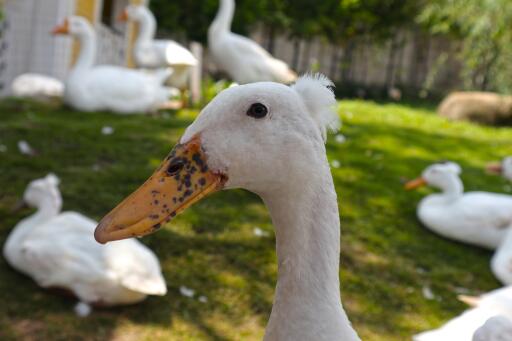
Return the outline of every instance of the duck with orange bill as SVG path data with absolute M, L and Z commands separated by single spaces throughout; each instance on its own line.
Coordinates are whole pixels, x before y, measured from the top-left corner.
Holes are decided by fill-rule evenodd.
M 170 94 L 170 90 L 163 85 L 164 81 L 168 78 L 172 71 L 168 70 L 161 70 L 152 74 L 113 65 L 95 65 L 96 45 L 96 34 L 92 26 L 85 18 L 77 16 L 71 16 L 53 30 L 53 35 L 71 35 L 80 42 L 80 52 L 77 59 L 65 81 L 64 99 L 67 104 L 76 109 L 87 112 L 106 110 L 122 114 L 130 114 L 151 112 L 167 105 Z
M 334 109 L 336 102 L 331 89 L 332 83 L 321 75 L 301 77 L 292 87 L 270 82 L 241 85 L 224 90 L 207 105 L 181 138 L 178 144 L 146 182 L 101 220 L 95 232 L 96 240 L 103 243 L 132 236 L 141 236 L 160 229 L 170 219 L 209 194 L 222 189 L 243 188 L 259 195 L 269 209 L 275 227 L 278 264 L 278 279 L 274 303 L 263 340 L 334 340 L 355 341 L 360 340 L 350 323 L 341 303 L 339 272 L 340 246 L 340 225 L 337 198 L 325 150 L 326 132 L 329 126 L 337 126 L 337 115 Z
M 486 192 L 464 192 L 463 182 L 460 178 L 461 167 L 452 161 L 434 164 L 426 168 L 420 177 L 407 183 L 405 187 L 410 190 L 426 185 L 439 189 L 441 192 L 428 195 L 422 199 L 417 208 L 417 215 L 419 219 L 427 228 L 444 237 L 462 242 L 479 246 L 490 249 L 497 249 L 505 238 L 512 223 L 512 196 L 503 194 Z
M 460 300 L 470 305 L 470 308 L 458 316 L 453 318 L 437 329 L 426 331 L 413 336 L 413 341 L 505 341 L 512 340 L 512 287 L 508 287 L 497 289 L 477 297 L 459 296 Z

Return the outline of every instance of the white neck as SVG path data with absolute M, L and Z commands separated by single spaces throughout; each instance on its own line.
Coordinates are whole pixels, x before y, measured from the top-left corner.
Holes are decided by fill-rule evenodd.
M 235 4 L 234 0 L 221 0 L 220 3 L 219 9 L 215 18 L 209 28 L 208 34 L 210 39 L 222 33 L 230 32 L 235 8 Z
M 330 171 L 324 155 L 324 160 L 318 160 L 321 167 L 312 172 L 313 176 L 306 181 L 298 183 L 294 180 L 292 185 L 287 189 L 261 195 L 270 212 L 276 233 L 278 265 L 278 279 L 273 307 L 264 340 L 342 340 L 346 341 L 359 340 L 348 319 L 341 305 L 339 275 L 340 235 L 340 223 L 336 195 Z
M 139 25 L 139 30 L 137 39 L 135 44 L 138 46 L 151 42 L 154 38 L 156 30 L 156 20 L 153 14 L 149 10 L 145 10 L 143 17 L 138 20 L 137 21 Z
M 458 176 L 452 176 L 448 177 L 443 185 L 438 187 L 441 189 L 443 197 L 449 200 L 454 200 L 459 198 L 463 193 L 464 189 L 463 184 L 461 180 Z
M 75 36 L 79 42 L 80 46 L 80 50 L 78 58 L 73 68 L 73 71 L 85 71 L 93 67 L 95 62 L 96 52 L 96 37 L 95 33 L 92 28 Z
M 4 249 L 5 254 L 12 254 L 12 250 L 18 250 L 22 244 L 22 242 L 31 231 L 36 227 L 48 221 L 59 214 L 61 207 L 61 200 L 59 195 L 58 200 L 46 200 L 40 205 L 35 213 L 24 219 L 19 222 L 9 236 L 5 244 Z

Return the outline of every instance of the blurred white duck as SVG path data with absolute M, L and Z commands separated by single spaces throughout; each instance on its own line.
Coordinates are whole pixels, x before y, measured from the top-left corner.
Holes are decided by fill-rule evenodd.
M 140 236 L 153 232 L 170 219 L 210 193 L 223 188 L 244 188 L 261 196 L 269 210 L 275 227 L 278 264 L 278 279 L 273 307 L 264 340 L 334 340 L 353 341 L 360 340 L 347 318 L 340 299 L 339 262 L 340 254 L 340 223 L 336 194 L 324 144 L 327 126 L 336 121 L 337 116 L 333 108 L 336 102 L 333 93 L 327 88 L 332 85 L 325 77 L 301 77 L 293 87 L 267 82 L 242 85 L 224 90 L 204 108 L 196 120 L 186 131 L 180 142 L 145 184 L 102 219 L 95 233 L 96 240 L 103 243 L 136 235 Z
M 418 206 L 417 213 L 419 220 L 429 229 L 447 238 L 492 249 L 497 249 L 511 229 L 507 228 L 512 224 L 512 196 L 486 192 L 471 192 L 463 193 L 463 185 L 460 177 L 461 169 L 458 164 L 450 162 L 431 165 L 424 170 L 421 177 L 406 184 L 406 189 L 413 189 L 426 184 L 441 189 L 441 193 L 432 194 L 423 199 Z
M 503 341 L 512 340 L 512 320 L 502 315 L 498 315 L 493 317 L 486 321 L 484 325 L 477 329 L 473 336 L 472 341 Z
M 413 337 L 413 341 L 501 341 L 512 340 L 512 287 L 507 287 L 495 290 L 483 295 L 477 299 L 470 298 L 469 303 L 475 306 L 454 318 L 438 329 L 424 332 Z
M 64 84 L 59 80 L 55 78 L 40 74 L 32 73 L 25 73 L 27 74 L 22 74 L 16 77 L 11 84 L 11 91 L 14 97 L 29 98 L 43 100 L 62 97 L 64 92 Z
M 209 51 L 217 67 L 228 74 L 236 83 L 243 84 L 262 81 L 273 81 L 283 83 L 290 83 L 296 80 L 297 76 L 284 62 L 275 58 L 255 42 L 243 36 L 231 32 L 231 25 L 235 9 L 235 0 L 220 0 L 220 6 L 217 14 L 208 31 L 208 43 Z
M 172 71 L 162 70 L 154 74 L 149 74 L 139 71 L 121 67 L 108 65 L 94 66 L 96 51 L 96 35 L 89 22 L 83 17 L 72 16 L 64 21 L 62 25 L 55 28 L 53 34 L 70 34 L 78 39 L 80 43 L 80 53 L 78 59 L 65 82 L 65 101 L 71 106 L 79 110 L 88 112 L 92 111 L 107 110 L 124 114 L 141 113 L 156 110 L 167 102 L 170 92 L 162 84 Z
M 489 172 L 501 175 L 506 179 L 510 181 L 512 181 L 512 156 L 507 156 L 499 163 L 488 164 L 487 169 Z
M 58 187 L 59 181 L 55 175 L 50 174 L 44 178 L 32 181 L 28 186 L 23 197 L 27 205 L 37 208 L 36 212 L 18 223 L 8 237 L 3 250 L 4 257 L 11 266 L 34 279 L 39 286 L 46 288 L 57 288 L 69 290 L 82 302 L 89 304 L 109 306 L 135 303 L 141 301 L 148 295 L 165 295 L 166 285 L 161 273 L 159 262 L 153 252 L 136 240 L 130 239 L 103 246 L 97 243 L 93 237 L 96 222 L 76 212 L 60 212 L 62 201 Z
M 124 21 L 129 20 L 133 20 L 139 24 L 139 28 L 133 52 L 134 59 L 138 67 L 150 69 L 172 67 L 173 73 L 167 81 L 167 84 L 181 90 L 187 89 L 188 81 L 191 67 L 197 65 L 197 60 L 190 51 L 176 42 L 171 40 L 155 40 L 155 34 L 157 25 L 156 20 L 152 12 L 144 5 L 128 5 L 119 18 Z

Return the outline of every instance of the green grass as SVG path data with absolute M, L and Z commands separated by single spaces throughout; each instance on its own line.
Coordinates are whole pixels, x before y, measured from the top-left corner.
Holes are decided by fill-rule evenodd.
M 472 295 L 500 286 L 489 271 L 490 252 L 442 239 L 423 228 L 415 218 L 415 207 L 420 198 L 431 191 L 406 192 L 402 190 L 403 180 L 417 176 L 429 163 L 442 159 L 458 161 L 464 169 L 463 178 L 468 190 L 474 189 L 501 192 L 511 189 L 503 179 L 486 175 L 483 170 L 485 163 L 512 153 L 512 129 L 481 127 L 465 123 L 451 123 L 435 116 L 430 109 L 394 104 L 378 104 L 360 101 L 342 101 L 340 107 L 347 143 L 339 144 L 330 136 L 327 147 L 330 160 L 339 160 L 342 167 L 332 170 L 339 198 L 342 227 L 341 283 L 344 306 L 363 340 L 409 340 L 413 333 L 439 325 L 465 308 L 455 297 L 463 287 Z M 257 196 L 244 191 L 227 191 L 216 194 L 197 204 L 159 232 L 142 239 L 160 258 L 169 290 L 165 297 L 151 297 L 140 305 L 106 310 L 98 310 L 85 320 L 75 317 L 72 309 L 75 301 L 40 290 L 30 279 L 14 271 L 0 258 L 0 339 L 106 340 L 261 340 L 271 307 L 276 277 L 276 260 L 272 228 L 268 213 Z M 4 242 L 10 230 L 29 210 L 14 214 L 10 210 L 30 180 L 54 171 L 60 177 L 65 209 L 78 211 L 97 220 L 146 179 L 163 156 L 167 154 L 197 112 L 185 111 L 166 117 L 123 117 L 105 113 L 87 114 L 19 101 L 0 101 L 0 142 L 9 149 L 0 155 L 0 242 Z M 207 304 L 179 295 L 179 285 L 184 285 L 209 298 Z M 20 155 L 15 144 L 24 138 L 39 152 L 35 157 Z M 256 238 L 251 230 L 256 226 L 268 231 L 270 237 Z M 423 297 L 422 287 L 431 287 L 436 299 L 428 300 Z M 99 132 L 105 124 L 115 128 L 114 135 L 104 136 Z

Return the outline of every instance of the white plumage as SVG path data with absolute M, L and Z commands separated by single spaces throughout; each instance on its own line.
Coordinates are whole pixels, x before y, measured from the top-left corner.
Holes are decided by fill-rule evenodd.
M 139 32 L 135 44 L 133 53 L 134 59 L 138 67 L 143 68 L 162 68 L 171 67 L 174 71 L 166 83 L 180 89 L 186 89 L 191 67 L 197 65 L 197 60 L 188 49 L 174 41 L 170 40 L 155 40 L 156 24 L 155 17 L 145 5 L 129 5 L 126 9 L 126 16 L 139 24 Z
M 422 199 L 417 209 L 418 218 L 429 229 L 447 238 L 484 247 L 490 249 L 496 249 L 502 242 L 509 231 L 509 227 L 512 223 L 512 196 L 501 194 L 485 192 L 470 192 L 464 193 L 463 185 L 459 175 L 461 171 L 460 166 L 452 162 L 430 165 L 422 174 L 422 182 L 440 189 L 441 193 L 432 194 Z
M 297 76 L 284 62 L 275 58 L 255 42 L 243 36 L 231 32 L 231 24 L 233 17 L 235 8 L 235 4 L 234 0 L 220 0 L 220 6 L 216 17 L 209 28 L 208 33 L 208 43 L 209 51 L 217 67 L 228 74 L 236 83 L 243 84 L 262 81 L 271 81 L 283 83 L 290 83 L 296 80 Z
M 242 188 L 258 194 L 268 208 L 275 226 L 277 258 L 279 263 L 275 297 L 264 339 L 268 341 L 282 340 L 355 341 L 360 340 L 350 323 L 341 303 L 339 273 L 340 245 L 340 224 L 336 194 L 328 162 L 322 133 L 333 116 L 334 95 L 326 86 L 330 82 L 321 76 L 300 79 L 294 87 L 268 82 L 241 85 L 224 90 L 203 109 L 193 124 L 188 127 L 178 146 L 150 178 L 139 189 L 101 220 L 95 234 L 98 241 L 103 243 L 133 235 L 143 235 L 157 230 L 160 225 L 216 189 Z M 188 164 L 202 165 L 200 175 L 189 169 Z M 189 191 L 184 199 L 180 197 L 182 180 Z M 180 200 L 169 200 L 177 195 Z M 320 96 L 313 101 L 313 94 Z
M 491 318 L 487 320 L 483 326 L 482 326 L 474 333 L 472 341 L 507 341 L 512 340 L 512 320 L 502 315 L 498 315 Z
M 62 98 L 64 91 L 64 84 L 59 80 L 55 78 L 40 74 L 30 73 L 26 73 L 16 77 L 11 84 L 11 89 L 13 96 L 17 97 L 26 98 L 43 99 Z
M 24 201 L 37 209 L 36 213 L 18 223 L 8 237 L 3 250 L 7 262 L 13 267 L 34 279 L 43 288 L 61 288 L 69 290 L 81 301 L 89 304 L 106 305 L 130 304 L 141 301 L 148 295 L 165 295 L 166 285 L 161 273 L 159 262 L 154 254 L 146 247 L 134 239 L 129 239 L 104 246 L 97 243 L 93 237 L 96 222 L 76 212 L 60 212 L 62 201 L 58 187 L 59 180 L 55 175 L 51 174 L 44 178 L 32 181 L 24 192 Z
M 466 311 L 459 316 L 454 318 L 438 329 L 424 332 L 413 337 L 413 341 L 505 341 L 512 340 L 511 336 L 512 326 L 510 321 L 512 318 L 512 287 L 506 287 L 501 289 L 495 290 L 481 296 L 474 307 Z M 509 338 L 499 338 L 507 334 Z
M 171 70 L 161 70 L 151 74 L 136 70 L 115 66 L 94 66 L 96 50 L 96 38 L 94 30 L 85 18 L 73 16 L 66 20 L 63 26 L 57 27 L 54 32 L 58 34 L 71 34 L 80 41 L 80 53 L 77 61 L 66 80 L 64 99 L 71 106 L 78 110 L 90 112 L 102 110 L 108 110 L 118 113 L 126 114 L 141 113 L 156 110 L 167 102 L 171 91 L 162 85 L 171 73 Z

